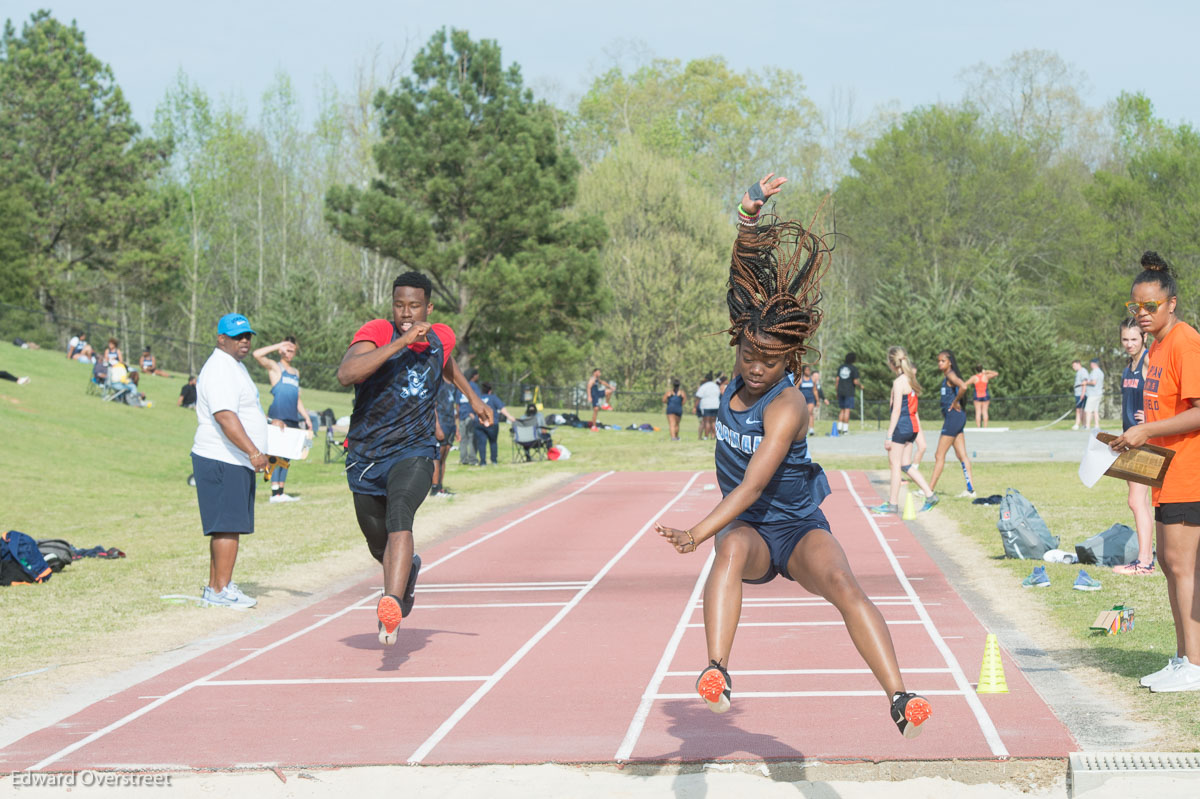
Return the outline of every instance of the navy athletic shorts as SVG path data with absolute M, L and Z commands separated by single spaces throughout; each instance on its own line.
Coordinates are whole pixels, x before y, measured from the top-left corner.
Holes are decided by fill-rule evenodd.
M 254 471 L 250 468 L 200 456 L 191 453 L 203 534 L 224 533 L 250 534 L 254 532 L 254 503 L 256 483 Z
M 838 404 L 840 409 L 848 409 L 852 410 L 855 409 L 855 396 L 844 397 L 840 396 L 838 398 Z
M 964 431 L 966 420 L 966 416 L 965 411 L 961 410 L 956 411 L 950 410 L 945 413 L 943 425 L 941 432 L 941 436 L 955 437 Z
M 820 510 L 816 509 L 812 515 L 798 520 L 786 520 L 778 522 L 750 523 L 766 543 L 770 552 L 770 565 L 766 574 L 760 578 L 742 580 L 748 584 L 761 584 L 769 582 L 777 575 L 782 575 L 785 579 L 793 580 L 787 570 L 787 563 L 800 539 L 813 529 L 823 529 L 831 533 L 827 519 Z
M 911 431 L 904 431 L 896 430 L 892 436 L 892 442 L 898 444 L 905 445 L 915 441 L 918 433 Z

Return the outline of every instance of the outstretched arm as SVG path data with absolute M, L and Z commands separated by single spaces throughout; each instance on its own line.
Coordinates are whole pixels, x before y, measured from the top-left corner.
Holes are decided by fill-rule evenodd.
M 807 431 L 808 421 L 807 405 L 798 391 L 786 391 L 770 403 L 764 415 L 764 438 L 751 458 L 742 481 L 700 522 L 688 530 L 673 529 L 656 522 L 655 529 L 681 553 L 692 552 L 704 541 L 714 536 L 759 499 L 802 429 Z
M 256 348 L 252 353 L 255 360 L 267 371 L 270 385 L 273 386 L 277 383 L 281 375 L 281 369 L 278 362 L 266 357 L 270 353 L 277 352 L 282 347 L 282 343 Z

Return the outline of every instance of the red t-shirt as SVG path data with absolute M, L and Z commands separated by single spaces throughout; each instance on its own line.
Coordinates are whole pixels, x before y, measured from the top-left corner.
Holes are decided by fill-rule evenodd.
M 376 319 L 364 324 L 354 336 L 350 346 L 363 340 L 372 343 L 377 347 L 383 347 L 391 342 L 396 329 L 392 320 Z M 433 331 L 443 344 L 443 366 L 448 362 L 456 342 L 456 337 L 453 331 L 449 326 L 439 323 L 435 323 L 431 326 Z M 430 345 L 427 341 L 417 341 L 407 346 L 415 352 L 420 353 L 428 349 Z
M 1171 418 L 1191 408 L 1192 400 L 1200 399 L 1200 333 L 1181 320 L 1175 324 L 1166 337 L 1153 343 L 1149 350 L 1143 396 L 1146 423 Z M 1167 503 L 1200 502 L 1200 429 L 1183 434 L 1151 438 L 1148 443 L 1172 449 L 1176 452 L 1160 489 L 1153 489 L 1153 504 Z

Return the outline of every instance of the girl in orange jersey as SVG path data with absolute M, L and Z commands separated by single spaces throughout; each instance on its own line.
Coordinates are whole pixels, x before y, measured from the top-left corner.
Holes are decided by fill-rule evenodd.
M 1140 683 L 1155 692 L 1200 691 L 1200 595 L 1196 590 L 1200 568 L 1200 333 L 1176 316 L 1177 286 L 1168 264 L 1155 252 L 1146 252 L 1141 259 L 1143 270 L 1134 281 L 1127 308 L 1143 331 L 1153 336 L 1143 390 L 1145 421 L 1131 427 L 1109 445 L 1121 452 L 1148 442 L 1176 451 L 1161 487 L 1153 489 L 1158 559 L 1165 575 L 1178 645 L 1166 667 L 1141 679 Z
M 922 390 L 906 351 L 902 347 L 894 346 L 888 349 L 887 360 L 889 367 L 897 375 L 893 382 L 890 396 L 891 410 L 889 426 L 884 446 L 889 455 L 890 477 L 890 490 L 888 502 L 871 508 L 872 512 L 880 515 L 899 512 L 899 496 L 902 474 L 906 474 L 921 490 L 925 500 L 923 511 L 935 506 L 937 500 L 930 486 L 918 472 L 912 457 L 913 444 L 920 432 L 918 413 L 918 397 Z
M 985 370 L 982 365 L 976 365 L 976 373 L 967 381 L 974 384 L 974 393 L 973 402 L 977 428 L 986 428 L 989 423 L 989 409 L 991 397 L 987 382 L 999 376 L 997 371 L 991 370 Z

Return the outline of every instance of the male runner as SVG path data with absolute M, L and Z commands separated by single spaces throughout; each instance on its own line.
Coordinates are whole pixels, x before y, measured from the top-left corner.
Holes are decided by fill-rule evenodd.
M 466 396 L 474 413 L 485 423 L 491 423 L 491 410 L 481 401 L 450 356 L 456 340 L 450 327 L 425 321 L 432 309 L 432 281 L 419 272 L 406 272 L 395 279 L 393 287 L 392 320 L 376 319 L 361 326 L 338 368 L 338 379 L 343 386 L 355 385 L 355 402 L 348 436 L 347 477 L 353 496 L 357 519 L 371 553 L 383 566 L 384 588 L 377 607 L 379 641 L 385 645 L 395 644 L 399 621 L 411 611 L 421 560 L 413 551 L 413 519 L 417 509 L 430 491 L 437 448 L 434 411 L 438 386 L 447 378 Z

